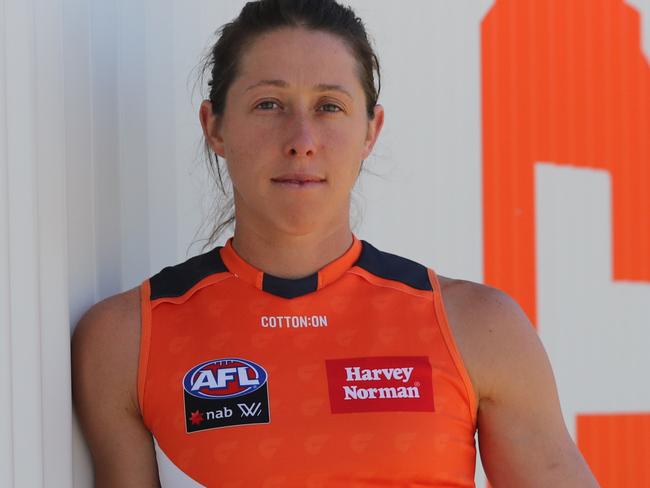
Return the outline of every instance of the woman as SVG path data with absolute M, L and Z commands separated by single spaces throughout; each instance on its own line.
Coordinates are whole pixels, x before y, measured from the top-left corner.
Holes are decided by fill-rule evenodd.
M 477 427 L 484 466 L 493 486 L 593 487 L 597 485 L 568 434 L 561 415 L 552 373 L 542 345 L 519 306 L 502 292 L 479 284 L 446 278 L 411 260 L 385 253 L 358 239 L 349 228 L 350 193 L 362 166 L 380 134 L 384 118 L 373 76 L 379 67 L 363 27 L 352 11 L 331 0 L 263 0 L 247 4 L 234 22 L 226 26 L 212 51 L 210 97 L 200 107 L 200 118 L 209 151 L 225 159 L 234 190 L 235 232 L 226 245 L 164 270 L 132 289 L 96 304 L 81 320 L 73 340 L 75 403 L 92 453 L 98 487 L 191 486 L 293 487 L 372 486 L 474 486 L 475 434 Z

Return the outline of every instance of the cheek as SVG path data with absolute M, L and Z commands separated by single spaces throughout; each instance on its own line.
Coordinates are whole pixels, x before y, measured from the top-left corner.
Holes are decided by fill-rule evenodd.
M 225 146 L 225 155 L 226 159 L 234 161 L 245 160 L 249 160 L 256 147 L 255 141 L 257 134 L 255 128 L 247 126 L 243 121 L 236 120 L 230 122 L 227 128 L 224 132 Z
M 225 148 L 225 157 L 232 182 L 240 190 L 253 186 L 259 179 L 264 171 L 263 163 L 268 150 L 261 141 L 273 140 L 248 127 L 234 127 L 232 133 L 237 134 L 236 138 L 229 138 Z
M 259 178 L 258 174 L 260 169 L 256 167 L 256 161 L 255 154 L 247 151 L 242 152 L 232 151 L 227 162 L 228 171 L 233 185 L 240 193 L 258 193 L 254 188 Z
M 336 166 L 337 172 L 348 179 L 356 179 L 360 168 L 363 154 L 363 143 L 365 132 L 362 134 L 355 128 L 347 131 L 334 131 L 325 138 L 326 150 L 331 153 L 331 160 Z

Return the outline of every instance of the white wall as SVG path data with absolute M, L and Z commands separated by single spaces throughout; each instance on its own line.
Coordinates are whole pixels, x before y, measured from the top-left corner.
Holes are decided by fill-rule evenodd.
M 200 98 L 191 94 L 194 69 L 217 27 L 234 17 L 245 2 L 241 0 L 138 0 L 0 0 L 0 285 L 0 386 L 4 393 L 0 400 L 0 486 L 89 488 L 92 479 L 87 452 L 77 426 L 71 427 L 69 376 L 69 330 L 89 306 L 103 298 L 133 286 L 162 267 L 199 252 L 200 243 L 189 247 L 211 201 L 200 153 L 200 130 L 196 114 Z M 356 234 L 382 249 L 401 254 L 431 266 L 446 275 L 482 281 L 480 74 L 480 21 L 493 0 L 412 0 L 408 3 L 371 0 L 350 0 L 375 40 L 384 75 L 380 101 L 386 109 L 386 126 L 367 167 L 382 177 L 363 174 L 355 193 L 364 213 Z M 558 339 L 546 336 L 561 387 L 572 384 L 570 361 L 556 347 Z M 635 7 L 643 9 L 645 26 L 650 18 L 650 0 L 634 0 Z M 540 300 L 540 320 L 551 318 L 548 297 Z M 551 214 L 541 213 L 541 227 L 550 230 Z M 553 276 L 541 275 L 542 294 Z M 647 291 L 636 289 L 642 301 Z
M 650 357 L 647 349 L 650 339 L 650 284 L 618 281 L 612 279 L 611 180 L 608 171 L 566 167 L 545 163 L 536 166 L 538 253 L 539 270 L 538 285 L 539 312 L 538 323 L 540 334 L 556 372 L 561 404 L 570 432 L 575 432 L 576 415 L 580 413 L 614 413 L 643 412 L 650 410 L 650 389 L 647 385 L 647 373 L 650 369 Z
M 51 0 L 8 0 L 0 2 L 0 178 L 0 385 L 2 392 L 0 403 L 0 485 L 10 487 L 71 486 L 71 427 L 69 349 L 69 328 L 65 186 L 64 81 L 62 4 Z

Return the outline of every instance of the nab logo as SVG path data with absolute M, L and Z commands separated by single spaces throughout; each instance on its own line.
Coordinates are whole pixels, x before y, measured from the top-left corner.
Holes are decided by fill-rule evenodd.
M 190 433 L 203 430 L 239 425 L 269 423 L 270 418 L 267 383 L 269 375 L 262 366 L 252 361 L 239 358 L 222 358 L 203 362 L 191 368 L 182 379 L 186 425 L 186 432 Z
M 232 398 L 242 396 L 253 392 L 263 386 L 267 379 L 267 372 L 260 366 L 248 360 L 233 358 L 208 361 L 192 368 L 185 376 L 183 383 L 186 392 L 198 398 L 210 399 L 219 398 Z

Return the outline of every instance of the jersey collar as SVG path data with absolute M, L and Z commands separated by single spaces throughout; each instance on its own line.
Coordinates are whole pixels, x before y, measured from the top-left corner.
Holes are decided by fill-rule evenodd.
M 353 242 L 345 253 L 316 272 L 308 276 L 296 279 L 282 278 L 274 276 L 254 267 L 237 254 L 232 245 L 233 236 L 229 238 L 224 246 L 220 248 L 220 256 L 227 269 L 237 277 L 261 290 L 286 298 L 292 298 L 316 291 L 335 281 L 354 265 L 361 253 L 363 243 L 352 233 Z

